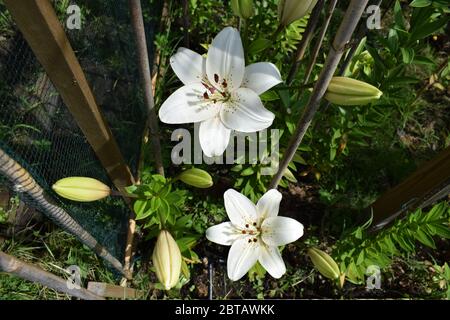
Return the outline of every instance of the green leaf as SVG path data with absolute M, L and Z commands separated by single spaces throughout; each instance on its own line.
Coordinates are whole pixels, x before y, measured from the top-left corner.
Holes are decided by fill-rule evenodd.
M 151 200 L 136 200 L 133 206 L 133 208 L 136 214 L 136 220 L 140 220 L 146 218 L 152 214 L 155 210 L 152 210 L 151 205 Z
M 182 253 L 189 250 L 190 249 L 197 243 L 198 237 L 194 236 L 188 236 L 176 240 L 177 243 Z
M 435 245 L 434 240 L 426 233 L 422 230 L 420 229 L 416 229 L 418 230 L 414 233 L 413 234 L 416 239 L 423 244 L 434 249 L 436 248 Z
M 127 191 L 130 194 L 132 194 L 139 188 L 135 185 L 132 185 L 124 188 L 126 192 Z
M 180 218 L 176 221 L 175 227 L 179 229 L 182 229 L 187 227 L 192 224 L 192 219 L 193 215 L 191 214 L 187 215 L 185 215 Z
M 275 101 L 280 99 L 279 95 L 274 91 L 270 90 L 265 92 L 260 96 L 261 100 L 266 102 Z
M 412 84 L 420 82 L 420 79 L 415 78 L 411 77 L 395 77 L 397 78 L 390 79 L 385 82 L 385 85 L 400 86 L 409 85 L 407 84 Z
M 290 98 L 289 90 L 279 90 L 278 93 L 280 97 L 285 108 L 289 108 L 291 103 Z
M 189 279 L 190 277 L 190 272 L 188 267 L 187 264 L 183 258 L 182 260 L 181 267 L 181 271 L 185 278 Z
M 411 35 L 409 42 L 411 44 L 418 40 L 420 40 L 436 32 L 442 28 L 448 23 L 450 19 L 447 15 L 437 20 L 426 24 L 415 30 Z
M 249 176 L 254 174 L 254 169 L 251 167 L 249 167 L 247 168 L 241 172 L 241 176 Z
M 356 265 L 359 265 L 363 263 L 364 261 L 365 256 L 364 255 L 364 250 L 361 250 L 361 251 L 358 256 L 356 263 Z
M 422 56 L 415 56 L 412 62 L 413 64 L 426 65 L 433 66 L 437 64 L 432 60 L 426 57 Z
M 255 40 L 249 45 L 248 50 L 249 55 L 253 55 L 261 52 L 269 48 L 272 44 L 273 43 L 269 40 L 264 38 L 259 38 Z
M 171 192 L 173 193 L 168 194 L 165 198 L 168 202 L 174 204 L 178 204 L 183 198 L 180 194 L 176 192 Z
M 432 2 L 431 0 L 415 0 L 410 3 L 411 8 L 412 7 L 416 7 L 418 8 L 430 6 Z
M 384 243 L 386 246 L 389 253 L 393 254 L 397 253 L 397 249 L 394 243 L 389 235 L 386 235 L 385 240 L 384 238 Z
M 150 199 L 150 204 L 152 211 L 157 211 L 159 208 L 161 204 L 161 200 L 159 199 L 160 198 L 154 197 Z
M 347 266 L 346 273 L 347 278 L 351 283 L 355 284 L 359 284 L 362 283 L 362 280 L 364 276 L 364 273 L 361 273 L 353 261 Z
M 448 282 L 450 279 L 450 268 L 448 264 L 446 262 L 444 265 L 444 271 L 445 277 L 447 280 Z
M 400 2 L 397 0 L 395 4 L 394 9 L 395 22 L 397 26 L 403 29 L 406 29 L 405 25 L 405 21 L 403 16 L 402 9 Z
M 283 176 L 289 181 L 293 183 L 297 183 L 297 180 L 293 174 L 289 169 L 286 169 L 286 170 Z
M 164 199 L 158 199 L 160 200 L 159 203 L 158 211 L 160 214 L 163 220 L 162 222 L 164 223 L 169 219 L 170 211 L 170 206 L 168 202 Z M 173 219 L 171 219 L 171 222 L 173 222 Z
M 433 227 L 435 232 L 437 236 L 448 239 L 450 239 L 450 230 L 449 226 L 438 225 L 434 225 Z
M 432 221 L 440 219 L 443 215 L 446 209 L 447 209 L 445 201 L 433 206 L 433 207 L 428 213 L 424 215 L 425 221 Z
M 403 63 L 408 64 L 412 63 L 413 59 L 414 59 L 415 53 L 414 49 L 410 48 L 400 48 L 402 56 Z
M 394 54 L 398 51 L 398 46 L 399 48 L 398 42 L 399 44 L 399 38 L 396 30 L 395 29 L 391 29 L 389 30 L 388 39 L 388 43 L 390 51 Z

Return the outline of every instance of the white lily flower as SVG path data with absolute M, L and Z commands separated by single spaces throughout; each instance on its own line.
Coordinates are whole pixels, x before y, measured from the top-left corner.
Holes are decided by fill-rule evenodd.
M 204 153 L 210 157 L 222 155 L 228 145 L 230 136 L 232 130 L 243 132 L 255 132 L 268 128 L 274 120 L 274 114 L 264 108 L 259 95 L 282 82 L 280 73 L 275 65 L 265 62 L 252 64 L 246 67 L 243 48 L 239 33 L 235 28 L 227 27 L 220 32 L 214 39 L 208 51 L 206 59 L 194 51 L 182 47 L 170 60 L 172 68 L 184 86 L 177 90 L 164 102 L 159 111 L 159 116 L 162 122 L 170 124 L 195 123 L 200 122 L 199 136 L 200 144 Z
M 225 191 L 224 198 L 225 206 L 230 222 L 225 222 L 207 229 L 206 236 L 208 240 L 223 245 L 231 246 L 227 261 L 227 271 L 229 279 L 236 281 L 243 277 L 258 260 L 271 276 L 278 279 L 287 271 L 278 247 L 295 241 L 303 235 L 303 225 L 297 221 L 291 218 L 278 216 L 279 207 L 282 197 L 281 193 L 273 189 L 264 194 L 256 205 L 243 195 L 232 189 Z

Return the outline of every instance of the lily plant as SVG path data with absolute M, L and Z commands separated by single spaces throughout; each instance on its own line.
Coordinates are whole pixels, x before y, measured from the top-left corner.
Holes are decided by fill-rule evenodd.
M 225 191 L 224 198 L 225 208 L 230 220 L 209 228 L 205 233 L 208 240 L 222 245 L 231 246 L 227 260 L 227 270 L 228 276 L 233 282 L 241 279 L 258 261 L 268 272 L 271 276 L 278 279 L 287 271 L 278 247 L 295 241 L 303 235 L 303 225 L 294 219 L 287 217 L 278 216 L 279 207 L 282 197 L 281 193 L 274 189 L 270 190 L 262 196 L 256 205 L 243 195 L 232 189 Z
M 221 156 L 228 146 L 232 130 L 248 133 L 260 131 L 271 126 L 274 119 L 274 114 L 265 108 L 259 96 L 274 86 L 282 82 L 280 72 L 274 64 L 265 62 L 251 64 L 246 67 L 243 47 L 239 32 L 234 28 L 226 26 L 213 40 L 209 48 L 206 58 L 199 54 L 187 48 L 180 48 L 170 60 L 171 67 L 184 85 L 173 93 L 162 105 L 159 111 L 160 120 L 166 124 L 200 123 L 199 134 L 199 139 L 202 150 L 209 157 Z

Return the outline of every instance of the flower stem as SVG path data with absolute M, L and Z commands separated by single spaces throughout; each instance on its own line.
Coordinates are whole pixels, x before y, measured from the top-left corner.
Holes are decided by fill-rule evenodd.
M 322 10 L 324 6 L 324 0 L 319 0 L 312 12 L 310 16 L 307 24 L 306 29 L 302 36 L 302 38 L 297 47 L 297 50 L 293 58 L 292 64 L 286 82 L 288 85 L 292 84 L 301 63 L 305 54 L 307 48 L 312 38 L 316 28 L 319 21 L 320 15 Z
M 329 26 L 332 17 L 337 3 L 337 0 L 331 0 L 331 1 L 328 8 L 326 20 L 319 35 L 318 39 L 314 46 L 311 60 L 309 63 L 306 74 L 304 78 L 304 84 L 308 82 L 311 75 L 313 69 L 316 63 L 319 52 L 323 42 L 324 38 Z
M 271 36 L 270 36 L 269 40 L 271 43 L 273 48 L 273 44 L 277 41 L 279 34 L 285 30 L 285 26 L 281 25 L 280 24 Z M 272 50 L 268 49 L 261 55 L 261 59 L 259 60 L 263 61 L 266 60 L 269 52 L 270 51 Z
M 297 89 L 301 88 L 299 89 L 313 88 L 315 84 L 316 83 L 312 82 L 310 83 L 306 83 L 302 85 L 298 86 L 297 85 L 293 86 L 277 86 L 273 89 L 278 90 L 282 90 Z
M 281 180 L 289 164 L 292 160 L 298 148 L 302 141 L 305 134 L 311 123 L 313 118 L 319 107 L 321 99 L 322 99 L 342 57 L 345 49 L 345 45 L 349 42 L 354 31 L 361 17 L 369 0 L 351 0 L 341 24 L 335 37 L 323 69 L 320 75 L 316 85 L 306 106 L 304 112 L 298 122 L 293 136 L 292 136 L 276 174 L 271 181 L 270 188 L 276 188 Z
M 242 33 L 243 46 L 244 50 L 245 63 L 247 66 L 248 62 L 248 49 L 249 45 L 248 32 L 249 27 L 248 20 L 240 18 L 241 27 Z
M 140 198 L 136 195 L 127 193 L 115 190 L 111 190 L 110 196 L 115 196 L 122 197 L 133 198 L 135 199 Z

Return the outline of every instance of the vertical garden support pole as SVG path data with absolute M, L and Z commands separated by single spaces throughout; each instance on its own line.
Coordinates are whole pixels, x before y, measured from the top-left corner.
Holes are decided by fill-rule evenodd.
M 149 129 L 149 135 L 153 148 L 153 152 L 155 163 L 157 173 L 164 176 L 164 169 L 162 159 L 162 155 L 158 122 L 155 110 L 154 97 L 152 86 L 152 79 L 149 61 L 146 37 L 142 12 L 141 1 L 139 0 L 129 0 L 129 5 L 132 25 L 133 27 L 138 54 L 139 66 L 139 70 L 144 92 L 144 98 L 148 113 L 147 126 Z M 129 219 L 129 228 L 128 232 L 125 256 L 125 268 L 130 269 L 131 260 L 133 253 L 133 242 L 136 225 L 134 212 Z
M 289 164 L 292 160 L 298 148 L 301 143 L 306 132 L 310 125 L 315 114 L 320 106 L 320 102 L 324 95 L 341 59 L 347 44 L 350 40 L 353 33 L 361 17 L 369 0 L 352 0 L 348 7 L 342 22 L 338 30 L 322 71 L 305 108 L 304 112 L 298 122 L 294 133 L 285 152 L 279 167 L 278 171 L 271 181 L 270 188 L 276 188 L 281 180 Z
M 144 24 L 142 13 L 141 0 L 129 0 L 129 4 L 131 16 L 131 20 L 134 31 L 139 62 L 139 70 L 144 91 L 144 98 L 148 111 L 148 124 L 150 131 L 150 139 L 153 146 L 153 150 L 156 170 L 159 174 L 164 175 L 164 169 L 162 160 L 160 138 L 158 122 L 155 110 L 154 98 L 153 96 L 151 75 Z
M 24 37 L 54 85 L 102 164 L 115 186 L 120 190 L 124 187 L 133 184 L 133 177 L 123 158 L 115 139 L 98 106 L 81 67 L 51 3 L 49 0 L 5 0 L 6 6 Z
M 0 252 L 0 271 L 3 271 L 19 277 L 23 279 L 38 283 L 55 290 L 84 300 L 104 300 L 104 298 L 93 293 L 83 288 L 75 289 L 77 288 L 69 288 L 66 280 L 30 264 L 24 262 L 1 251 Z

